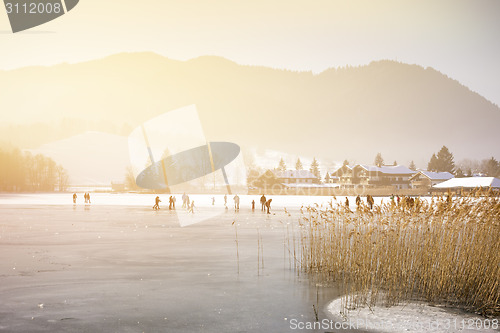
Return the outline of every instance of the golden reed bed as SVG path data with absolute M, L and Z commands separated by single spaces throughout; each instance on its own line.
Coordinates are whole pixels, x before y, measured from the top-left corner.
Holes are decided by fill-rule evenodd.
M 371 210 L 364 202 L 353 212 L 334 199 L 328 207 L 314 207 L 304 208 L 301 217 L 300 263 L 303 269 L 312 274 L 319 284 L 333 282 L 340 284 L 349 302 L 344 304 L 346 310 L 359 306 L 373 306 L 379 303 L 390 305 L 411 300 L 423 300 L 433 303 L 442 303 L 458 307 L 487 316 L 500 315 L 500 200 L 496 197 L 477 197 L 453 198 L 449 197 L 435 197 L 430 200 L 402 200 L 399 205 L 391 202 L 375 206 Z

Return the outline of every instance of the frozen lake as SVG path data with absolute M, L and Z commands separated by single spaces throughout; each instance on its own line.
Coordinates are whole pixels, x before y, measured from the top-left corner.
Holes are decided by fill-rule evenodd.
M 75 207 L 70 194 L 41 194 L 11 195 L 1 194 L 0 200 L 0 331 L 7 332 L 290 332 L 290 320 L 315 321 L 314 304 L 320 319 L 328 317 L 326 305 L 341 294 L 333 288 L 317 287 L 295 269 L 290 250 L 297 218 L 284 213 L 283 206 L 296 209 L 308 200 L 315 201 L 321 197 L 307 198 L 296 197 L 276 198 L 272 215 L 261 213 L 259 206 L 254 213 L 249 209 L 251 200 L 259 197 L 241 196 L 241 211 L 224 210 L 222 196 L 216 196 L 216 206 L 211 205 L 211 196 L 191 196 L 197 208 L 194 215 L 202 217 L 201 221 L 184 228 L 180 226 L 178 214 L 166 208 L 168 195 L 161 195 L 163 209 L 155 213 L 151 208 L 155 195 L 121 194 L 92 194 L 92 206 L 84 206 L 82 193 Z M 183 204 L 178 194 L 177 207 Z M 227 204 L 233 204 L 231 195 Z
M 195 214 L 188 214 L 182 207 L 181 194 L 177 194 L 177 211 L 168 210 L 168 195 L 160 195 L 162 210 L 152 211 L 155 194 L 121 194 L 99 193 L 91 194 L 92 205 L 85 205 L 82 192 L 74 206 L 71 194 L 0 194 L 0 332 L 282 332 L 301 331 L 298 324 L 327 320 L 341 321 L 331 309 L 331 302 L 342 295 L 336 288 L 318 286 L 297 269 L 293 253 L 299 246 L 297 235 L 299 211 L 302 205 L 328 205 L 332 197 L 308 196 L 273 196 L 272 214 L 266 214 L 260 210 L 259 196 L 241 195 L 240 211 L 234 211 L 233 196 L 228 196 L 228 210 L 224 206 L 223 195 L 216 195 L 212 206 L 212 195 L 190 195 L 195 202 Z M 379 312 L 378 321 L 394 318 L 393 312 Z M 313 332 L 337 331 L 352 332 L 348 329 L 335 330 L 318 328 L 304 331 Z M 389 201 L 389 197 L 375 198 L 375 204 Z M 355 197 L 349 197 L 351 208 L 355 208 Z M 256 200 L 256 211 L 251 210 L 251 200 Z M 344 205 L 345 197 L 338 197 L 336 202 Z M 432 312 L 426 312 L 425 317 L 436 318 Z M 418 319 L 423 313 L 407 314 Z

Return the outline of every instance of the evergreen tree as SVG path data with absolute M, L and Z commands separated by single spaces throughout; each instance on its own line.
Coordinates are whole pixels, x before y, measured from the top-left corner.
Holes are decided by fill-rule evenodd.
M 285 172 L 287 168 L 284 160 L 282 159 L 284 158 L 280 158 L 279 164 L 278 167 L 278 171 L 280 171 Z
M 325 177 L 325 183 L 330 183 L 330 179 L 331 179 L 328 171 L 327 170 Z
M 464 173 L 463 173 L 462 169 L 458 168 L 456 172 L 456 177 L 460 178 L 463 177 L 464 177 Z
M 437 171 L 440 172 L 447 172 L 454 173 L 455 171 L 455 166 L 453 154 L 450 152 L 446 146 L 443 146 L 437 155 Z
M 311 164 L 310 170 L 313 175 L 319 179 L 321 179 L 319 167 L 319 163 L 317 162 L 316 158 L 314 158 L 312 163 Z
M 500 176 L 500 164 L 495 158 L 491 157 L 491 159 L 485 161 L 483 169 L 486 174 L 491 177 L 495 177 Z
M 349 161 L 346 159 L 345 161 L 344 159 L 343 166 L 348 166 L 349 165 Z
M 303 166 L 300 160 L 300 158 L 298 158 L 295 166 L 296 170 L 303 170 Z
M 428 164 L 427 169 L 429 171 L 436 172 L 438 168 L 438 161 L 436 155 L 437 154 L 433 154 Z
M 410 162 L 409 169 L 415 171 L 417 170 L 415 169 L 417 169 L 415 164 L 413 160 Z
M 381 153 L 377 153 L 376 158 L 375 156 L 374 164 L 379 167 L 380 167 L 384 164 L 384 160 L 383 159 Z

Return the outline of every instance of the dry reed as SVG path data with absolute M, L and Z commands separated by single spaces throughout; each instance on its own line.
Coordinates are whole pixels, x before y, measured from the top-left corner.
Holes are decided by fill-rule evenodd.
M 332 204 L 325 209 L 310 207 L 304 210 L 301 216 L 301 267 L 322 282 L 338 282 L 344 291 L 344 309 L 362 306 L 373 306 L 379 303 L 391 305 L 410 300 L 423 300 L 434 303 L 446 303 L 488 316 L 497 316 L 500 312 L 500 199 L 492 197 L 468 197 L 452 200 L 441 198 L 433 198 L 429 201 L 416 199 L 413 203 L 404 199 L 399 206 L 393 203 L 376 206 L 371 210 L 362 203 L 354 213 L 340 205 Z

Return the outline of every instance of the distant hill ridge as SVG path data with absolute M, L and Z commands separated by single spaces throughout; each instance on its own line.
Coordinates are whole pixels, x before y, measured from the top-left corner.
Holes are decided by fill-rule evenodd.
M 30 67 L 8 71 L 0 71 L 0 105 L 2 116 L 0 140 L 9 141 L 8 134 L 26 145 L 34 146 L 89 130 L 99 130 L 123 134 L 141 122 L 167 111 L 190 104 L 197 104 L 207 139 L 237 142 L 244 147 L 268 148 L 292 154 L 323 157 L 339 160 L 348 159 L 371 164 L 377 152 L 381 152 L 385 159 L 391 162 L 395 159 L 404 164 L 413 159 L 417 162 L 426 160 L 444 144 L 458 157 L 484 158 L 490 156 L 500 157 L 499 141 L 500 108 L 480 95 L 434 69 L 391 61 L 377 61 L 365 66 L 330 69 L 318 74 L 240 65 L 220 57 L 206 56 L 184 61 L 172 60 L 153 53 L 125 53 L 76 64 L 62 64 L 49 67 Z M 30 132 L 27 126 L 9 128 L 10 124 L 27 121 L 49 123 L 44 129 Z M 63 118 L 71 125 L 58 128 Z

